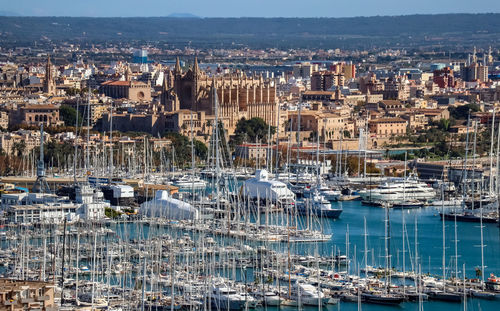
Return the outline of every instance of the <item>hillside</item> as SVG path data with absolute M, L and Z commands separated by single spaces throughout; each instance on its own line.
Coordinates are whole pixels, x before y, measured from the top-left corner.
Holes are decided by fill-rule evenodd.
M 500 14 L 441 14 L 436 15 L 381 16 L 371 17 L 336 18 L 193 18 L 171 17 L 127 18 L 50 17 L 25 17 L 9 16 L 0 18 L 0 41 L 5 42 L 29 42 L 37 40 L 68 41 L 90 41 L 94 42 L 111 41 L 166 41 L 174 45 L 184 45 L 188 40 L 199 46 L 226 46 L 241 44 L 257 47 L 265 46 L 286 47 L 305 47 L 318 46 L 326 48 L 363 45 L 368 46 L 382 46 L 396 44 L 411 46 L 426 42 L 430 44 L 441 44 L 461 42 L 465 44 L 496 44 L 500 36 Z

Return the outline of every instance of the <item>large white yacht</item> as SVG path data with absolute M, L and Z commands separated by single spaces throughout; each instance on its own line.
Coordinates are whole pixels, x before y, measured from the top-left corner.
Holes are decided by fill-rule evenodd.
M 363 200 L 375 202 L 380 201 L 397 203 L 410 200 L 417 200 L 426 201 L 434 199 L 436 195 L 436 193 L 434 189 L 425 183 L 421 182 L 416 177 L 410 177 L 406 179 L 400 178 L 395 178 L 391 179 L 374 189 L 368 189 L 359 191 L 359 194 Z
M 287 204 L 295 200 L 295 195 L 292 191 L 288 189 L 287 185 L 281 181 L 269 179 L 268 172 L 265 170 L 257 170 L 254 178 L 249 179 L 244 182 L 243 189 L 243 194 L 255 200 L 258 199 L 263 201 L 268 200 L 272 202 L 278 203 Z
M 222 285 L 220 286 L 213 286 L 211 293 L 208 294 L 209 298 L 210 298 L 212 307 L 218 310 L 240 310 L 244 309 L 246 302 L 245 297 L 239 294 L 236 290 L 226 286 Z
M 328 200 L 316 190 L 309 197 L 304 200 L 297 200 L 296 207 L 297 213 L 303 215 L 314 214 L 320 217 L 333 218 L 338 218 L 342 212 L 342 208 L 334 208 L 329 200 Z
M 312 197 L 317 192 L 325 198 L 326 200 L 331 201 L 338 201 L 341 195 L 342 194 L 340 190 L 335 190 L 329 187 L 325 184 L 324 183 L 320 183 L 319 185 L 309 187 L 304 190 L 304 197 L 307 198 Z
M 173 185 L 177 187 L 182 190 L 196 189 L 197 190 L 201 189 L 205 189 L 207 185 L 207 182 L 196 176 L 192 175 L 185 175 L 178 178 L 173 181 Z
M 300 306 L 315 306 L 317 307 L 321 305 L 323 306 L 327 304 L 329 298 L 325 297 L 324 293 L 316 287 L 312 285 L 308 284 L 299 283 L 295 283 L 291 291 L 290 295 L 290 299 L 296 302 Z

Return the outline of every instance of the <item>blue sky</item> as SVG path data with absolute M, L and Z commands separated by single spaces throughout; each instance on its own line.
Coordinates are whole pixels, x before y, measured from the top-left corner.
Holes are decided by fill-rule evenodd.
M 391 15 L 454 13 L 471 13 L 500 12 L 500 0 L 477 0 L 473 1 L 457 0 L 422 0 L 412 1 L 390 0 L 280 0 L 141 0 L 6 0 L 0 0 L 0 11 L 7 12 L 14 12 L 26 16 L 93 16 L 97 17 L 116 16 L 124 17 L 137 16 L 166 16 L 173 13 L 189 13 L 204 17 L 240 17 L 244 16 L 255 17 L 338 17 Z

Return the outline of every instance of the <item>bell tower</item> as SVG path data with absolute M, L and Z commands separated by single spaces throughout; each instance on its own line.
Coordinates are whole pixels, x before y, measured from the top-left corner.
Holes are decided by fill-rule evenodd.
M 48 55 L 45 70 L 45 77 L 44 81 L 43 88 L 44 93 L 51 95 L 54 95 L 56 90 L 54 78 L 52 72 L 52 66 L 50 58 Z

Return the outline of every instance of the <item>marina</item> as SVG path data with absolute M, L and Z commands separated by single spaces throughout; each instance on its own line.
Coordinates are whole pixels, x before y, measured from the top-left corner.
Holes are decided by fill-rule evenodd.
M 492 191 L 497 179 L 481 180 L 463 178 L 456 188 L 444 190 L 444 183 L 434 187 L 407 170 L 406 153 L 403 176 L 380 178 L 376 184 L 364 173 L 352 182 L 341 164 L 336 165 L 335 175 L 322 174 L 318 137 L 314 165 L 299 165 L 301 154 L 297 151 L 295 165 L 290 165 L 290 156 L 282 171 L 267 160 L 265 168 L 256 167 L 254 176 L 237 174 L 228 156 L 222 134 L 214 127 L 204 180 L 196 167 L 193 138 L 191 142 L 191 168 L 164 176 L 169 165 L 161 160 L 159 175 L 149 164 L 151 159 L 146 158 L 142 174 L 152 185 L 164 185 L 170 188 L 147 191 L 140 197 L 132 186 L 115 176 L 123 175 L 113 164 L 113 147 L 109 148 L 108 177 L 91 177 L 79 181 L 74 167 L 74 183 L 55 194 L 48 184 L 43 151 L 37 163 L 36 179 L 31 190 L 12 186 L 3 189 L 0 235 L 0 277 L 11 282 L 34 282 L 52 290 L 44 301 L 36 294 L 24 302 L 45 305 L 50 301 L 60 309 L 153 310 L 265 310 L 269 308 L 377 310 L 377 306 L 397 306 L 410 310 L 449 308 L 489 309 L 500 302 L 500 280 L 495 275 L 500 269 L 500 235 L 498 223 L 498 202 Z M 340 151 L 335 157 L 340 163 L 344 156 Z M 145 155 L 150 154 L 144 140 Z
M 495 15 L 459 14 L 445 17 L 420 15 L 399 20 L 378 15 L 374 35 L 349 33 L 359 27 L 370 28 L 370 18 L 343 19 L 334 25 L 326 19 L 265 19 L 260 26 L 257 18 L 218 19 L 216 37 L 205 26 L 210 17 L 152 18 L 138 28 L 136 18 L 96 18 L 76 34 L 72 28 L 87 25 L 86 19 L 48 17 L 40 23 L 36 18 L 8 17 L 0 23 L 0 184 L 0 311 L 128 310 L 212 311 L 323 310 L 424 310 L 437 311 L 500 310 L 500 118 L 497 114 L 500 84 L 496 71 L 500 72 L 500 49 L 484 45 L 496 42 L 497 33 L 472 26 L 492 27 Z M 26 39 L 56 18 L 37 40 Z M 248 45 L 266 41 L 270 29 L 274 43 L 253 48 Z M 177 34 L 195 29 L 197 34 L 177 38 Z M 245 30 L 256 26 L 263 29 L 256 34 Z M 390 37 L 381 29 L 392 23 Z M 431 32 L 431 26 L 444 29 L 442 34 Z M 299 42 L 285 42 L 291 33 Z M 246 43 L 231 39 L 236 32 Z M 461 24 L 468 25 L 467 33 L 460 33 Z M 75 33 L 70 40 L 56 39 Z M 457 40 L 456 34 L 469 38 L 465 41 Z M 14 36 L 22 28 L 22 40 Z
M 277 300 L 282 308 L 296 308 L 298 303 L 305 309 L 318 309 L 317 300 L 323 308 L 355 310 L 359 299 L 365 310 L 377 310 L 377 304 L 400 304 L 404 309 L 417 310 L 420 302 L 428 310 L 436 310 L 445 305 L 452 310 L 458 310 L 464 301 L 462 287 L 466 286 L 469 308 L 487 309 L 495 306 L 498 293 L 488 283 L 491 274 L 500 269 L 499 226 L 484 223 L 484 235 L 485 283 L 481 283 L 481 276 L 477 273 L 481 266 L 480 229 L 474 223 L 459 222 L 457 232 L 457 261 L 453 252 L 455 227 L 446 222 L 445 231 L 446 258 L 444 258 L 446 285 L 442 282 L 442 261 L 441 236 L 433 233 L 441 231 L 442 225 L 438 207 L 425 207 L 409 210 L 390 209 L 364 205 L 359 201 L 331 203 L 335 206 L 341 206 L 343 213 L 338 219 L 320 218 L 322 233 L 329 237 L 311 242 L 286 240 L 260 239 L 212 228 L 209 224 L 183 222 L 171 223 L 150 219 L 74 224 L 65 229 L 60 226 L 37 227 L 6 225 L 1 230 L 3 276 L 21 279 L 41 279 L 58 284 L 61 279 L 60 271 L 64 270 L 64 305 L 74 303 L 76 282 L 80 307 L 92 305 L 96 308 L 113 306 L 115 310 L 141 308 L 142 291 L 145 296 L 145 306 L 170 308 L 172 287 L 175 294 L 175 307 L 201 310 L 205 308 L 226 309 L 220 305 L 231 298 L 230 309 L 243 310 L 252 299 L 255 308 L 274 308 Z M 390 252 L 391 269 L 384 269 L 386 235 L 385 222 L 387 214 L 390 219 Z M 306 216 L 300 216 L 299 227 L 307 226 Z M 20 249 L 19 253 L 12 259 L 8 254 L 14 249 Z M 297 290 L 302 291 L 302 302 L 297 302 Z M 154 295 L 163 296 L 159 301 L 150 301 Z M 462 283 L 464 263 L 467 281 Z M 264 235 L 273 236 L 273 230 L 264 231 Z M 265 228 L 265 219 L 261 219 L 261 229 Z M 391 289 L 389 294 L 381 295 L 387 288 Z M 307 290 L 315 299 L 307 298 Z M 269 305 L 263 304 L 265 300 L 273 301 Z M 370 219 L 364 223 L 360 219 Z

